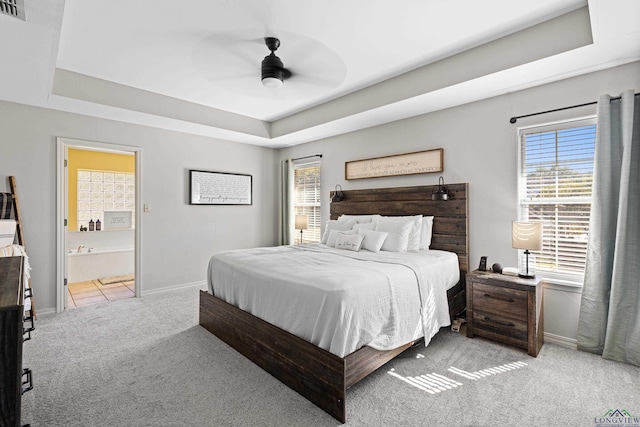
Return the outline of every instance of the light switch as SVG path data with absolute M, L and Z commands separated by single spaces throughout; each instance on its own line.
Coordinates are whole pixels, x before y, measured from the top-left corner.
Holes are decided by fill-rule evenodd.
M 149 204 L 144 204 L 143 206 L 143 210 L 146 214 L 147 213 L 151 211 L 151 205 Z

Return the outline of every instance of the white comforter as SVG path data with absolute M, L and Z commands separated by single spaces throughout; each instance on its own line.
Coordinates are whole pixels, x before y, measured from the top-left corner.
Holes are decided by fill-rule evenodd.
M 459 281 L 458 259 L 454 253 L 432 250 L 414 253 L 372 252 L 365 251 L 353 252 L 331 248 L 321 244 L 226 251 L 213 256 L 210 261 L 208 274 L 209 290 L 212 294 L 264 320 L 343 358 L 366 344 L 378 350 L 392 349 L 424 336 L 426 345 L 439 329 L 450 324 L 446 290 Z

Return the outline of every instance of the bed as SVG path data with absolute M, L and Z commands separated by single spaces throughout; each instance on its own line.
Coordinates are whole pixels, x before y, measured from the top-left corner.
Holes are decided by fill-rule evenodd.
M 346 390 L 411 346 L 424 334 L 427 341 L 436 330 L 428 333 L 416 331 L 413 337 L 403 336 L 362 346 L 362 342 L 348 343 L 339 340 L 335 346 L 321 337 L 300 337 L 295 327 L 278 327 L 280 320 L 276 319 L 270 323 L 235 306 L 238 305 L 254 312 L 255 307 L 223 285 L 218 287 L 217 296 L 203 290 L 200 295 L 200 324 L 249 359 L 340 421 L 346 422 L 345 405 Z M 456 253 L 459 271 L 456 277 L 460 279 L 446 291 L 445 314 L 452 318 L 464 313 L 465 304 L 465 275 L 468 270 L 468 184 L 448 184 L 450 201 L 432 201 L 430 196 L 435 186 L 427 186 L 345 191 L 343 201 L 332 202 L 330 207 L 331 219 L 336 219 L 341 215 L 351 215 L 376 213 L 385 216 L 434 215 L 431 248 L 434 254 L 440 251 Z M 303 247 L 265 248 L 228 255 L 230 263 L 241 262 L 233 257 L 270 257 L 274 251 L 299 252 L 308 259 L 328 257 L 326 263 L 331 264 L 339 251 L 322 249 L 320 245 L 303 245 Z M 270 281 L 276 286 L 285 286 L 289 279 L 278 280 L 285 270 L 271 273 Z M 412 293 L 423 303 L 424 296 L 414 287 Z M 354 252 L 354 258 L 347 262 L 362 262 L 358 252 Z M 212 276 L 210 285 L 212 290 L 219 277 Z M 252 282 L 248 275 L 238 281 Z M 263 269 L 256 260 L 255 270 Z M 304 319 L 293 319 L 294 324 Z M 339 325 L 337 331 L 346 326 Z M 285 331 L 292 329 L 296 334 Z

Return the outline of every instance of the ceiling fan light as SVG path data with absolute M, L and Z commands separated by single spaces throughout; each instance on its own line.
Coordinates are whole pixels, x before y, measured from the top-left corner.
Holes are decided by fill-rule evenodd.
M 262 80 L 262 85 L 267 88 L 273 89 L 274 88 L 278 88 L 282 87 L 283 83 L 284 82 L 280 79 L 276 77 L 263 77 Z
M 278 88 L 283 85 L 284 75 L 284 69 L 282 61 L 272 52 L 271 54 L 265 57 L 261 64 L 262 82 L 263 86 L 270 88 Z

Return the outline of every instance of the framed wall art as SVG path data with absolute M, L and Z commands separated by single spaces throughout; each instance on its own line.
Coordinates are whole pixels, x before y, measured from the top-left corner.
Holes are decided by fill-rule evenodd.
M 102 226 L 104 230 L 125 229 L 132 229 L 132 211 L 104 211 L 104 217 Z
M 443 148 L 438 148 L 424 151 L 374 158 L 345 162 L 345 179 L 349 180 L 358 179 L 395 176 L 406 175 L 443 172 Z
M 194 205 L 252 205 L 252 175 L 208 171 L 190 170 L 190 193 L 189 204 Z

